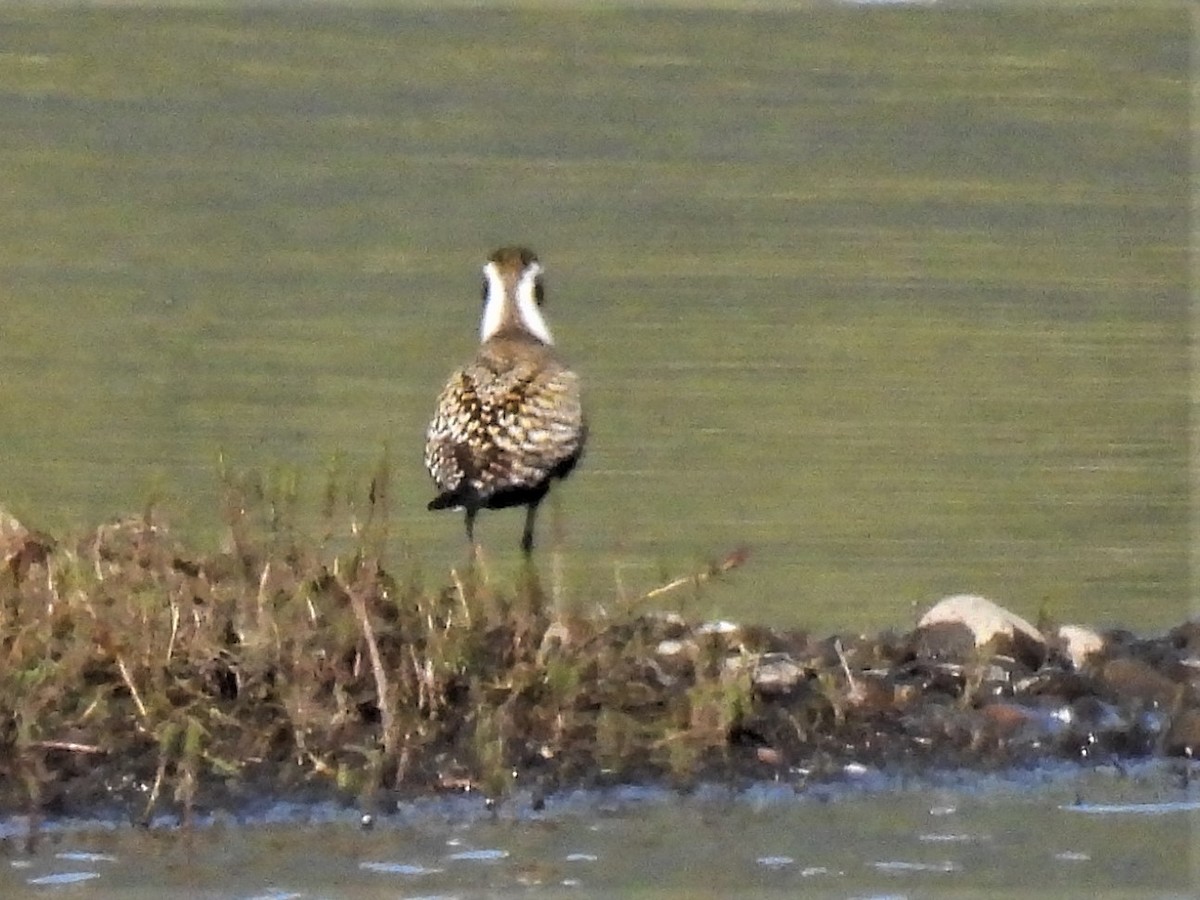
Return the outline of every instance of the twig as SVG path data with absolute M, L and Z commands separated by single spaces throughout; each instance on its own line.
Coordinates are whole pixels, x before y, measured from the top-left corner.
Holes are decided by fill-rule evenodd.
M 834 649 L 852 691 L 857 690 L 857 684 L 849 666 L 840 638 L 835 638 L 834 643 Z
M 835 638 L 833 646 L 849 685 L 846 698 L 851 705 L 858 705 L 864 702 L 867 696 L 865 687 L 854 676 L 849 666 L 840 638 Z
M 376 684 L 377 699 L 383 732 L 384 753 L 390 758 L 394 758 L 395 742 L 395 727 L 390 699 L 389 684 L 365 602 L 359 592 L 344 585 L 340 585 L 350 600 L 366 642 L 374 679 Z
M 260 624 L 263 619 L 266 599 L 266 590 L 271 571 L 271 562 L 268 560 L 264 565 L 260 576 L 256 600 L 257 609 L 256 624 Z
M 166 656 L 165 664 L 169 665 L 172 659 L 174 647 L 176 642 L 181 615 L 177 598 L 172 591 L 170 598 L 170 608 L 171 630 L 165 656 Z
M 465 585 L 456 568 L 451 568 L 451 577 L 455 585 L 456 590 L 463 612 L 465 625 L 469 628 L 471 624 L 471 615 Z
M 141 719 L 139 726 L 140 730 L 145 730 L 149 719 L 148 712 L 142 700 L 123 658 L 118 654 L 113 654 L 123 680 L 130 693 Z
M 143 826 L 149 826 L 153 812 L 158 800 L 166 773 L 167 757 L 165 753 L 160 752 L 156 773 L 139 823 Z
M 121 654 L 114 649 L 111 651 L 120 673 L 138 711 L 141 720 L 138 724 L 139 730 L 143 733 L 149 732 L 149 718 L 147 708 L 143 702 Z M 86 594 L 82 595 L 84 607 L 93 621 L 99 625 L 100 620 Z
M 705 583 L 713 578 L 739 567 L 745 563 L 749 555 L 749 550 L 745 547 L 739 547 L 718 564 L 712 565 L 694 575 L 682 576 L 671 581 L 646 593 L 642 599 L 652 599 L 670 592 L 689 584 L 700 585 Z
M 67 741 L 51 740 L 41 740 L 31 742 L 31 746 L 47 750 L 56 750 L 87 754 L 107 755 L 108 750 L 98 746 Z

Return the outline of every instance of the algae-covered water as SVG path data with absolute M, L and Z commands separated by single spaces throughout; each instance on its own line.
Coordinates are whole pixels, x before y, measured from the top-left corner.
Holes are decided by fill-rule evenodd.
M 1189 207 L 1189 16 L 1183 6 L 807 7 L 792 10 L 379 7 L 374 5 L 7 6 L 0 11 L 0 261 L 4 340 L 0 360 L 0 502 L 29 523 L 62 535 L 161 498 L 177 529 L 203 543 L 218 539 L 218 454 L 238 468 L 293 469 L 314 511 L 333 459 L 354 479 L 390 447 L 396 560 L 415 560 L 432 578 L 465 553 L 458 516 L 425 512 L 431 488 L 419 462 L 424 424 L 448 370 L 473 352 L 480 263 L 492 246 L 518 240 L 535 246 L 549 271 L 549 318 L 563 353 L 584 375 L 593 434 L 583 466 L 559 493 L 559 531 L 543 516 L 543 551 L 558 542 L 568 594 L 584 604 L 645 590 L 744 544 L 752 560 L 727 583 L 673 595 L 695 612 L 831 629 L 909 623 L 915 607 L 953 590 L 983 591 L 1021 612 L 1154 630 L 1188 611 Z M 515 564 L 519 513 L 483 515 L 479 534 L 496 570 Z

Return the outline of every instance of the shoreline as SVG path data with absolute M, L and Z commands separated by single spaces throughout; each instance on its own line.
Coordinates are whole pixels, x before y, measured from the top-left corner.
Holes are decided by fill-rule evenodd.
M 166 812 L 182 817 L 260 797 L 324 794 L 368 811 L 404 798 L 463 792 L 497 801 L 527 791 L 534 806 L 565 791 L 645 784 L 686 791 L 702 784 L 779 783 L 798 790 L 846 778 L 847 766 L 909 778 L 957 770 L 988 774 L 1063 762 L 1121 766 L 1146 760 L 1193 759 L 1200 746 L 1200 621 L 1184 622 L 1157 637 L 1025 621 L 983 598 L 960 594 L 935 605 L 913 629 L 816 637 L 803 630 L 692 621 L 653 609 L 670 590 L 726 576 L 747 562 L 748 550 L 736 550 L 709 567 L 608 611 L 560 611 L 531 566 L 514 585 L 497 585 L 476 569 L 453 570 L 436 589 L 389 570 L 376 552 L 386 533 L 386 490 L 372 490 L 347 553 L 302 538 L 243 495 L 230 494 L 228 550 L 203 556 L 180 545 L 155 512 L 104 525 L 69 547 L 5 517 L 0 637 L 7 661 L 0 675 L 0 815 L 68 817 L 114 806 L 143 824 Z

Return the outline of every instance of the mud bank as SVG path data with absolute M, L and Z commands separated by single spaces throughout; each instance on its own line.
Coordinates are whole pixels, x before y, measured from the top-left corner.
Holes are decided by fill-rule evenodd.
M 154 512 L 99 527 L 76 541 L 57 541 L 4 515 L 0 536 L 0 814 L 73 815 L 115 807 L 139 822 L 165 812 L 183 815 L 266 796 L 337 797 L 371 808 L 385 799 L 473 791 L 498 800 L 519 791 L 533 802 L 565 790 L 629 784 L 780 783 L 801 787 L 836 779 L 861 766 L 895 774 L 961 770 L 989 772 L 1066 760 L 1103 764 L 1193 755 L 1200 744 L 1200 622 L 1186 622 L 1157 637 L 1025 621 L 981 597 L 957 596 L 938 603 L 914 628 L 869 635 L 816 635 L 723 622 L 696 622 L 656 611 L 653 595 L 595 612 L 560 610 L 532 565 L 516 585 L 496 585 L 469 564 L 432 588 L 381 563 L 386 521 L 373 490 L 346 550 L 303 540 L 242 500 L 229 503 L 227 549 L 203 555 L 181 545 Z M 679 583 L 724 576 L 747 560 L 739 550 Z

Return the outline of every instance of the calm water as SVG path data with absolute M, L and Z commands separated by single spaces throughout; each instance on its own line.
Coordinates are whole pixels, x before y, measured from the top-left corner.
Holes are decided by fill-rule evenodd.
M 914 608 L 950 591 L 981 591 L 1024 612 L 1151 629 L 1179 620 L 1188 607 L 1188 16 L 1182 8 L 1046 10 L 818 7 L 794 13 L 364 9 L 306 4 L 293 9 L 0 9 L 0 146 L 6 175 L 0 225 L 5 347 L 0 359 L 0 502 L 31 522 L 61 533 L 162 498 L 178 527 L 211 544 L 218 534 L 216 459 L 222 451 L 236 468 L 294 467 L 313 510 L 332 458 L 361 476 L 389 445 L 396 474 L 396 544 L 434 574 L 463 554 L 460 520 L 424 512 L 431 488 L 419 462 L 423 429 L 441 381 L 473 351 L 480 262 L 496 243 L 520 240 L 536 246 L 550 271 L 550 319 L 563 352 L 585 375 L 594 431 L 585 466 L 560 495 L 566 584 L 583 604 L 655 586 L 743 543 L 756 555 L 736 580 L 688 600 L 695 611 L 832 629 L 907 624 Z M 514 562 L 519 513 L 484 516 L 480 533 L 500 570 Z
M 800 795 L 769 785 L 735 795 L 714 788 L 686 799 L 644 790 L 553 798 L 541 813 L 517 806 L 490 817 L 474 800 L 442 801 L 406 806 L 363 832 L 355 812 L 327 807 L 276 807 L 246 822 L 222 816 L 187 836 L 165 824 L 146 833 L 118 824 L 74 823 L 49 831 L 33 855 L 19 850 L 22 822 L 0 822 L 0 835 L 14 835 L 0 864 L 0 892 L 7 898 L 47 896 L 177 896 L 227 898 L 458 897 L 947 897 L 1182 898 L 1198 883 L 1195 832 L 1200 825 L 1200 794 L 1157 770 L 1121 774 L 1108 770 L 1071 778 L 1059 775 L 910 788 L 877 781 L 871 786 L 850 784 Z

